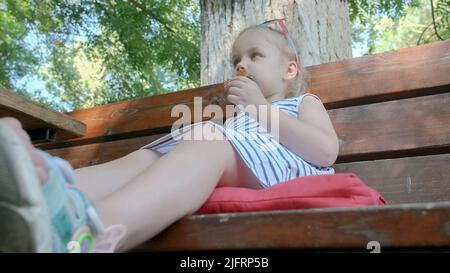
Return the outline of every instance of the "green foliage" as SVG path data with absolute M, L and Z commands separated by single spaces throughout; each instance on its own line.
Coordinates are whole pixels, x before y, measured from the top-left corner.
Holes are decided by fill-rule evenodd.
M 364 25 L 367 23 L 368 17 L 376 15 L 377 16 L 386 16 L 390 18 L 396 18 L 401 17 L 405 15 L 405 8 L 410 7 L 417 7 L 420 0 L 349 0 L 350 15 L 350 19 L 353 23 L 356 19 Z
M 58 110 L 64 111 L 76 109 L 133 98 L 169 92 L 169 91 L 193 87 L 199 84 L 200 74 L 200 61 L 199 6 L 197 2 L 186 0 L 169 1 L 143 0 L 117 1 L 101 0 L 0 0 L 0 50 L 1 54 L 0 71 L 0 86 L 22 93 Z M 27 85 L 36 85 L 35 82 L 46 83 L 28 95 L 25 89 Z
M 449 16 L 450 12 L 450 0 L 441 0 L 436 3 L 433 10 L 435 22 L 435 33 L 441 41 L 442 40 L 450 39 L 450 20 Z
M 436 41 L 450 39 L 449 33 L 450 29 L 448 15 L 450 12 L 450 0 L 434 0 L 433 2 L 429 0 L 417 0 L 415 3 L 405 6 L 401 16 L 395 17 L 391 17 L 385 14 L 364 14 L 364 23 L 357 17 L 353 23 L 352 28 L 352 37 L 354 44 L 367 47 L 364 54 L 371 54 L 424 44 Z M 433 14 L 435 19 L 433 24 Z M 431 4 L 431 3 L 433 3 L 433 10 Z
M 16 19 L 23 19 L 24 6 L 17 5 L 12 9 L 7 8 L 5 1 L 0 2 L 0 21 L 1 25 L 0 30 L 0 85 L 5 88 L 12 89 L 14 79 L 24 76 L 27 72 L 35 72 L 34 67 L 38 61 L 31 51 L 26 49 L 24 45 L 21 41 L 28 33 L 28 29 L 26 25 Z

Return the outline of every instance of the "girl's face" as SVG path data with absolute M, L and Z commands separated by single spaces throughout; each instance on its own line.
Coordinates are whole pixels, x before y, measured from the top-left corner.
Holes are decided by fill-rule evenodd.
M 257 83 L 265 97 L 279 97 L 280 95 L 284 95 L 286 81 L 283 79 L 287 71 L 287 65 L 288 61 L 274 42 L 270 42 L 277 37 L 269 37 L 270 34 L 263 30 L 253 29 L 242 33 L 234 43 L 232 51 L 232 59 L 234 70 L 233 75 L 235 75 L 238 68 L 243 67 L 253 76 L 253 80 Z

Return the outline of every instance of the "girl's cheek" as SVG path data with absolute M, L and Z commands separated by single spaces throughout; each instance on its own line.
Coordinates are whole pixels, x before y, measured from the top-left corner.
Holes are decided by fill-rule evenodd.
M 265 94 L 266 92 L 266 90 L 270 89 L 270 84 L 266 81 L 268 80 L 261 80 L 263 81 L 257 82 L 257 83 L 262 93 Z

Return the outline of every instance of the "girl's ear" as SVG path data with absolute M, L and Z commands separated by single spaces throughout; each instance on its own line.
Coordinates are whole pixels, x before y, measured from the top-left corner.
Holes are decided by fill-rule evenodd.
M 294 79 L 297 75 L 298 71 L 298 67 L 297 62 L 293 61 L 289 61 L 288 63 L 288 67 L 286 72 L 283 78 L 285 80 L 290 80 Z

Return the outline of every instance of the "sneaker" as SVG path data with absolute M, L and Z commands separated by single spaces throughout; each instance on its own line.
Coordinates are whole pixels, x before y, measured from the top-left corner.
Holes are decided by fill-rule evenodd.
M 85 195 L 75 187 L 75 175 L 69 163 L 58 157 L 54 157 L 43 151 L 35 149 L 44 160 L 48 169 L 49 178 L 42 188 L 48 209 L 53 229 L 52 239 L 54 252 L 93 252 L 95 248 L 94 236 L 104 232 L 104 228 L 94 208 Z
M 7 125 L 0 122 L 0 218 L 2 223 L 0 227 L 0 252 L 93 252 L 95 248 L 94 236 L 104 233 L 104 228 L 94 208 L 83 193 L 74 187 L 75 175 L 69 163 L 61 159 L 39 150 L 36 151 L 45 159 L 49 177 L 47 182 L 41 187 L 31 158 L 24 144 L 18 135 Z
M 25 146 L 19 136 L 6 123 L 0 123 L 0 220 L 2 224 L 0 226 L 0 252 L 52 252 L 52 231 L 50 217 L 48 213 L 46 202 L 32 161 Z

